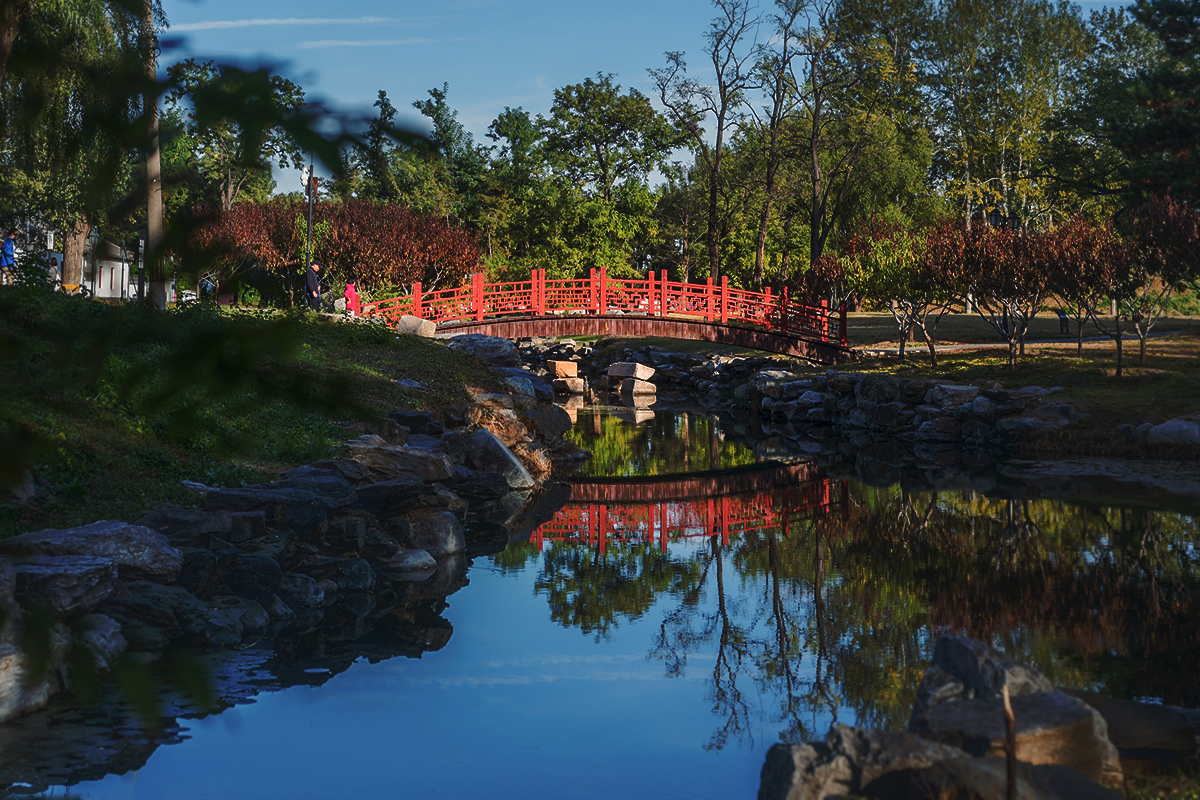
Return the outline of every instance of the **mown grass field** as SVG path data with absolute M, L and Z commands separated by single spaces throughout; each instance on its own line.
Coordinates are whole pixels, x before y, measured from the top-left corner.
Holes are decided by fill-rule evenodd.
M 436 408 L 465 398 L 467 384 L 490 385 L 491 378 L 475 359 L 449 351 L 441 343 L 395 334 L 382 326 L 337 324 L 311 317 L 235 314 L 194 306 L 162 314 L 24 290 L 0 289 L 0 470 L 23 454 L 29 459 L 36 494 L 29 503 L 0 501 L 0 536 L 49 527 L 64 527 L 105 519 L 134 520 L 161 503 L 193 504 L 198 497 L 181 486 L 183 480 L 225 487 L 265 480 L 287 468 L 329 456 L 376 419 L 397 408 Z M 422 389 L 405 389 L 395 382 L 404 377 L 420 382 Z

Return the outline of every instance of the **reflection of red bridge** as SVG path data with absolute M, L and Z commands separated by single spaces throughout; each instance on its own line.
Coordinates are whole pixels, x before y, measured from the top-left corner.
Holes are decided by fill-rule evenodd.
M 820 476 L 814 464 L 802 464 L 771 469 L 755 468 L 676 476 L 659 479 L 605 479 L 571 482 L 571 502 L 560 510 L 555 517 L 535 530 L 530 539 L 541 549 L 546 540 L 595 545 L 604 553 L 609 543 L 658 542 L 664 553 L 671 539 L 721 536 L 722 544 L 728 544 L 731 533 L 779 527 L 786 536 L 792 523 L 799 519 L 823 516 L 840 507 L 844 514 L 848 507 L 844 482 L 837 489 L 835 498 L 831 479 Z
M 820 361 L 841 361 L 847 357 L 845 308 L 841 309 L 833 325 L 826 302 L 816 307 L 790 301 L 786 289 L 780 296 L 731 288 L 723 276 L 720 283 L 693 284 L 668 281 L 666 272 L 649 274 L 645 280 L 612 280 L 603 269 L 591 271 L 589 278 L 576 280 L 548 280 L 544 270 L 535 270 L 530 280 L 487 284 L 482 274 L 473 275 L 471 284 L 457 289 L 423 292 L 420 282 L 414 284 L 410 295 L 364 304 L 356 312 L 382 315 L 394 322 L 406 313 L 438 323 L 440 332 L 481 333 L 506 337 L 604 335 L 697 339 L 794 355 Z

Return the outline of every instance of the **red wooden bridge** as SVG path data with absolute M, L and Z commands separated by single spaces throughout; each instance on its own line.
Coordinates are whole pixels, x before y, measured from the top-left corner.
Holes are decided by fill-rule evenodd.
M 671 540 L 720 537 L 723 546 L 729 544 L 730 534 L 777 527 L 787 537 L 790 527 L 800 520 L 823 516 L 840 509 L 847 512 L 846 485 L 818 475 L 812 463 L 770 469 L 732 470 L 689 476 L 672 476 L 660 479 L 615 479 L 572 481 L 572 500 L 551 519 L 533 532 L 530 539 L 541 549 L 547 541 L 592 545 L 604 553 L 611 544 L 656 543 L 665 553 Z
M 488 284 L 481 273 L 473 276 L 470 284 L 456 289 L 423 292 L 420 282 L 414 284 L 410 295 L 362 304 L 355 313 L 384 316 L 394 323 L 406 314 L 437 322 L 439 333 L 481 333 L 509 338 L 601 335 L 695 339 L 792 355 L 824 363 L 835 363 L 848 359 L 845 306 L 832 314 L 825 301 L 815 307 L 790 300 L 786 290 L 781 294 L 751 292 L 730 287 L 726 277 L 700 284 L 669 281 L 666 271 L 635 280 L 613 280 L 602 270 L 592 270 L 588 279 L 548 280 L 544 270 L 535 270 L 530 280 Z

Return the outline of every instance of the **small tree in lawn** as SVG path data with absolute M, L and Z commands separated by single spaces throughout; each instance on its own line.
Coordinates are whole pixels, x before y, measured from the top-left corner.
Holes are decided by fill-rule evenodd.
M 1167 193 L 1153 196 L 1129 215 L 1127 240 L 1130 252 L 1129 266 L 1133 272 L 1131 276 L 1132 291 L 1118 300 L 1123 312 L 1139 339 L 1139 363 L 1145 366 L 1147 357 L 1147 340 L 1154 325 L 1161 316 L 1173 294 L 1195 284 L 1200 277 L 1200 216 L 1191 205 Z
M 953 300 L 950 275 L 957 261 L 946 261 L 939 257 L 930 258 L 928 245 L 932 241 L 941 243 L 942 227 L 927 231 L 913 230 L 875 220 L 849 242 L 846 255 L 841 259 L 847 282 L 852 290 L 879 300 L 885 300 L 897 325 L 900 342 L 899 357 L 904 360 L 907 339 L 910 331 L 918 329 L 929 351 L 932 365 L 937 366 L 937 356 L 934 341 L 938 324 Z
M 1052 284 L 1045 265 L 1045 251 L 1049 234 L 1041 233 L 1025 234 L 1004 229 L 996 230 L 978 227 L 970 231 L 964 231 L 963 287 L 975 297 L 975 307 L 980 316 L 991 325 L 1008 345 L 1008 367 L 1014 371 L 1018 355 L 1024 355 L 1025 338 L 1034 317 L 1052 292 Z
M 1077 352 L 1082 355 L 1084 326 L 1088 320 L 1101 320 L 1101 308 L 1109 304 L 1110 293 L 1117 284 L 1116 273 L 1124 270 L 1128 259 L 1124 244 L 1108 224 L 1098 225 L 1080 217 L 1076 216 L 1055 230 L 1044 251 L 1045 263 L 1055 293 L 1065 300 L 1069 307 L 1068 314 L 1077 324 Z

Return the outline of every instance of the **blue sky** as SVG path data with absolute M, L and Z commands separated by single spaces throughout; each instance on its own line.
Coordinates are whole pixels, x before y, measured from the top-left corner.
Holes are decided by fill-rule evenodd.
M 309 96 L 341 112 L 369 117 L 378 90 L 385 89 L 394 105 L 416 123 L 420 119 L 410 103 L 427 96 L 427 89 L 449 83 L 448 103 L 459 112 L 459 120 L 483 143 L 488 125 L 507 106 L 522 107 L 534 114 L 548 112 L 555 88 L 578 82 L 599 72 L 614 73 L 619 84 L 654 96 L 646 68 L 662 66 L 664 50 L 684 50 L 693 69 L 703 75 L 703 34 L 714 12 L 708 0 L 607 0 L 603 2 L 571 2 L 567 0 L 442 0 L 436 4 L 395 0 L 163 0 L 173 36 L 182 39 L 182 48 L 165 53 L 164 61 L 191 56 L 270 64 L 305 88 Z M 280 190 L 291 191 L 290 177 L 280 175 Z M 1083 2 L 1084 9 L 1102 6 L 1103 2 Z

